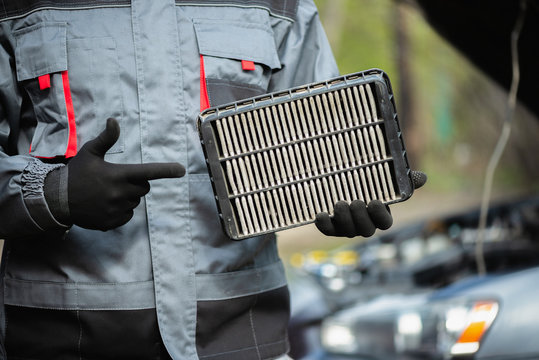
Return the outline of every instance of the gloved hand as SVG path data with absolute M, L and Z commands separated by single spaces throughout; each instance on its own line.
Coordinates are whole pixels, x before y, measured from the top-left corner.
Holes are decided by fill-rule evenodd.
M 357 236 L 362 236 L 367 237 L 372 236 L 377 228 L 383 230 L 390 228 L 393 222 L 389 207 L 378 200 L 373 200 L 367 206 L 362 200 L 356 200 L 349 204 L 344 201 L 339 201 L 334 208 L 334 214 L 330 217 L 328 213 L 320 213 L 316 215 L 315 226 L 324 234 L 328 236 L 345 236 L 351 238 Z M 412 180 L 414 189 L 418 189 L 425 184 L 427 179 L 426 174 L 418 171 L 412 171 Z
M 164 178 L 179 178 L 185 175 L 185 169 L 180 163 L 115 164 L 104 161 L 104 154 L 112 147 L 119 137 L 120 131 L 119 125 L 115 119 L 108 119 L 105 130 L 96 138 L 85 143 L 76 156 L 71 159 L 63 171 L 67 170 L 67 181 L 69 217 L 68 219 L 71 223 L 88 229 L 109 230 L 127 223 L 133 217 L 133 210 L 140 202 L 140 198 L 149 192 L 150 188 L 149 180 Z M 44 185 L 47 190 L 47 178 Z M 61 221 L 66 219 L 57 219 Z

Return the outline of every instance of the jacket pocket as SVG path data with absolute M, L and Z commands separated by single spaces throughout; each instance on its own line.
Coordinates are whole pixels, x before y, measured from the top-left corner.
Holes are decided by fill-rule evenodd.
M 210 105 L 214 106 L 266 93 L 272 72 L 281 67 L 272 30 L 269 24 L 224 20 L 193 19 L 201 60 L 201 65 L 205 77 Z
M 74 156 L 79 148 L 87 141 L 96 136 L 105 127 L 106 117 L 116 117 L 122 123 L 123 108 L 119 86 L 118 67 L 114 43 L 111 38 L 101 39 L 67 39 L 67 24 L 62 22 L 42 22 L 14 32 L 16 43 L 15 51 L 17 78 L 29 97 L 37 123 L 31 143 L 30 154 L 37 157 L 49 158 L 62 156 L 69 157 Z M 123 141 L 121 137 L 109 152 L 121 152 L 123 148 Z

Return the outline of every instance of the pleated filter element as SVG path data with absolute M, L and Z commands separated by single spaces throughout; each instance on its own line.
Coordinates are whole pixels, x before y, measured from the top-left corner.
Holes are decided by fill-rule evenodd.
M 199 117 L 199 131 L 223 227 L 228 236 L 237 240 L 312 223 L 319 212 L 333 213 L 334 205 L 341 200 L 349 202 L 359 199 L 367 203 L 375 199 L 390 204 L 406 200 L 412 195 L 413 189 L 409 167 L 398 121 L 389 79 L 383 71 L 374 69 L 249 99 L 205 110 Z

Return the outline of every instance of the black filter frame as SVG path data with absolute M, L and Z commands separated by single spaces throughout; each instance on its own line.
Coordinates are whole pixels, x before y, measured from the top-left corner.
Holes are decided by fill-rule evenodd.
M 373 91 L 378 119 L 376 123 L 382 131 L 388 156 L 383 165 L 389 164 L 392 183 L 396 197 L 382 202 L 390 204 L 407 200 L 413 193 L 412 179 L 402 135 L 398 120 L 394 98 L 389 78 L 385 72 L 379 69 L 371 69 L 364 71 L 337 77 L 324 81 L 296 87 L 286 90 L 267 94 L 207 109 L 200 114 L 198 120 L 198 130 L 212 185 L 221 222 L 224 230 L 231 239 L 240 240 L 263 234 L 287 229 L 312 223 L 314 219 L 299 221 L 270 229 L 245 232 L 240 230 L 246 226 L 239 223 L 237 205 L 233 201 L 240 196 L 245 197 L 246 193 L 240 195 L 232 193 L 225 168 L 227 161 L 270 149 L 277 149 L 314 139 L 328 137 L 332 134 L 337 136 L 347 129 L 335 130 L 329 135 L 322 134 L 271 146 L 250 152 L 224 156 L 221 143 L 222 139 L 217 130 L 216 122 L 236 115 L 244 115 L 267 108 L 287 104 L 312 98 L 318 95 L 333 93 L 367 84 Z M 252 194 L 281 189 L 290 182 L 251 190 Z M 348 168 L 329 175 L 323 174 L 299 180 L 301 183 L 332 175 L 337 176 Z M 357 170 L 378 164 L 374 162 L 356 166 Z M 351 131 L 347 136 L 355 134 Z M 251 202 L 248 206 L 254 206 Z

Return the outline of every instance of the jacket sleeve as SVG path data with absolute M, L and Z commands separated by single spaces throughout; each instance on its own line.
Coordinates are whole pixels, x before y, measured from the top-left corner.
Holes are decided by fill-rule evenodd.
M 314 82 L 326 80 L 339 75 L 339 71 L 324 30 L 320 21 L 317 8 L 312 0 L 299 0 L 296 18 L 291 27 L 289 32 L 278 47 L 279 57 L 282 65 L 281 69 L 273 74 L 269 91 L 275 91 Z
M 21 237 L 35 234 L 52 229 L 65 229 L 66 227 L 56 221 L 50 212 L 44 197 L 43 190 L 44 179 L 50 171 L 64 165 L 60 164 L 47 164 L 31 156 L 23 154 L 22 148 L 28 147 L 29 141 L 24 134 L 21 123 L 23 96 L 17 82 L 13 44 L 5 24 L 0 24 L 0 237 L 5 239 Z

